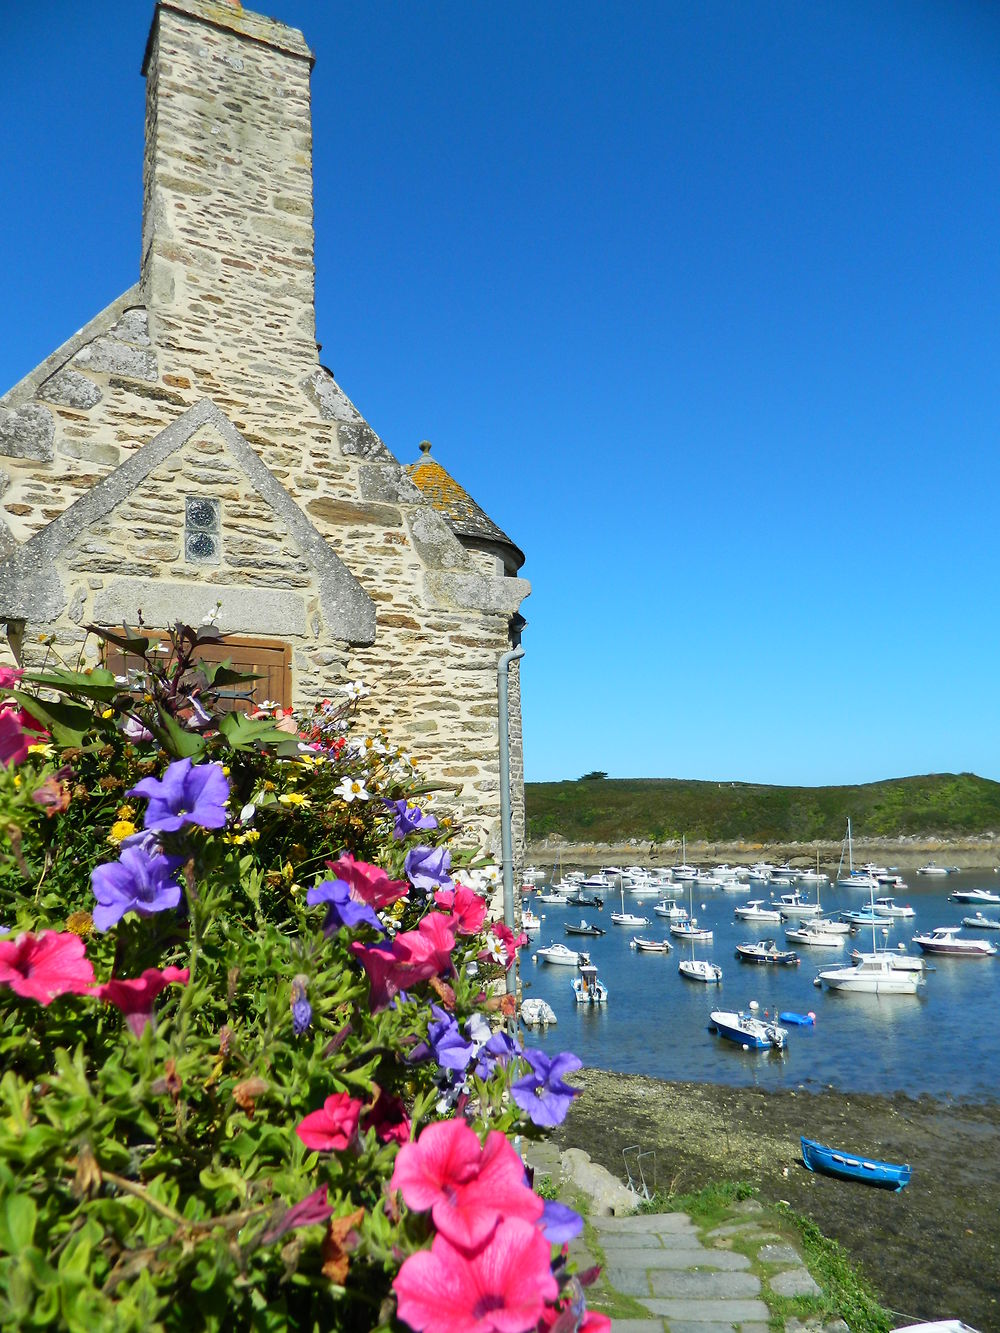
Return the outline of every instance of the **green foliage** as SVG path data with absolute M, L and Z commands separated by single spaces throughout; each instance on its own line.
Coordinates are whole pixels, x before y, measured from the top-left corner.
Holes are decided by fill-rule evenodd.
M 529 837 L 536 840 L 552 833 L 571 841 L 618 842 L 628 838 L 656 842 L 688 838 L 717 842 L 780 843 L 842 840 L 849 815 L 856 838 L 978 835 L 1000 830 L 1000 784 L 968 773 L 920 776 L 853 786 L 804 788 L 662 779 L 609 779 L 593 784 L 589 775 L 576 781 L 526 784 L 526 800 Z
M 59 995 L 46 1005 L 0 984 L 0 1328 L 92 1330 L 363 1330 L 395 1327 L 391 1282 L 403 1258 L 428 1241 L 425 1216 L 406 1213 L 387 1189 L 399 1140 L 386 1134 L 375 1109 L 391 1102 L 416 1130 L 452 1107 L 457 1093 L 435 1062 L 408 1058 L 427 1033 L 431 997 L 462 1020 L 497 1010 L 477 969 L 482 938 L 458 936 L 452 976 L 417 983 L 391 1006 L 371 1009 L 368 981 L 349 945 L 378 942 L 373 927 L 324 931 L 324 907 L 305 902 L 328 860 L 348 853 L 401 879 L 408 849 L 450 838 L 449 824 L 396 840 L 389 801 L 414 794 L 410 759 L 378 736 L 347 743 L 347 709 L 323 706 L 289 733 L 288 719 L 216 713 L 213 691 L 234 679 L 230 670 L 200 671 L 191 658 L 202 632 L 178 625 L 165 662 L 139 634 L 107 635 L 146 664 L 126 688 L 107 671 L 80 672 L 61 667 L 24 678 L 15 696 L 53 735 L 19 766 L 0 766 L 0 838 L 6 830 L 6 860 L 0 867 L 0 917 L 6 929 L 83 938 L 97 980 L 138 978 L 145 968 L 187 968 L 187 984 L 169 984 L 156 999 L 155 1016 L 135 1037 L 116 1007 L 89 993 Z M 132 912 L 104 934 L 93 927 L 91 872 L 141 825 L 144 802 L 126 794 L 136 782 L 187 756 L 220 766 L 230 785 L 228 826 L 218 831 L 191 825 L 159 835 L 165 852 L 180 858 L 181 907 L 140 918 Z M 461 1092 L 473 1128 L 533 1133 L 509 1097 L 509 1083 L 521 1070 L 516 1060 Z M 344 1151 L 314 1152 L 295 1133 L 296 1126 L 338 1092 L 360 1104 L 360 1122 Z M 415 930 L 432 905 L 413 891 L 385 911 L 396 931 Z M 323 1189 L 333 1221 L 288 1222 L 289 1209 Z M 347 776 L 360 781 L 372 799 L 349 801 L 337 791 Z M 38 805 L 40 790 L 58 795 Z M 303 1027 L 301 1001 L 312 1011 Z

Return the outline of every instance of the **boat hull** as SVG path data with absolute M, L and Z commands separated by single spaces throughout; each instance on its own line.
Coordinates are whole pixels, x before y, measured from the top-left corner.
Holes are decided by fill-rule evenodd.
M 709 984 L 721 983 L 722 979 L 722 969 L 716 964 L 703 960 L 681 960 L 678 965 L 678 972 L 687 979 Z
M 909 1164 L 899 1164 L 856 1156 L 824 1145 L 803 1136 L 801 1140 L 803 1163 L 810 1171 L 819 1172 L 857 1181 L 898 1192 L 904 1188 L 911 1178 L 912 1171 Z

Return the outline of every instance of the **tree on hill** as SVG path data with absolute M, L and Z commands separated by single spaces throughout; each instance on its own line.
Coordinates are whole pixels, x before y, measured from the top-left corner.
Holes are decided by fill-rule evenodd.
M 585 781 L 601 779 L 605 779 L 608 775 L 606 771 L 594 770 L 582 775 L 580 781 Z

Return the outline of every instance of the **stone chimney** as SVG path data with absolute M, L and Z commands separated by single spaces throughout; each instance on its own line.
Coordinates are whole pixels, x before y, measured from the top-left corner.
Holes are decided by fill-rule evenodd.
M 232 0 L 158 0 L 142 67 L 147 81 L 141 281 L 154 344 L 177 351 L 196 373 L 205 367 L 207 386 L 227 364 L 294 383 L 316 366 L 310 86 L 313 56 L 300 32 L 246 10 Z

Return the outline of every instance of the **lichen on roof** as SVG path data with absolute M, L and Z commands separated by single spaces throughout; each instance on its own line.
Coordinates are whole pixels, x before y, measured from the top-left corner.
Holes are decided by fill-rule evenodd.
M 472 498 L 430 454 L 431 446 L 427 440 L 419 444 L 422 456 L 417 462 L 405 465 L 405 469 L 410 478 L 433 507 L 444 516 L 457 535 L 504 545 L 515 555 L 518 567 L 524 563 L 524 554 L 499 526 L 495 524 Z

